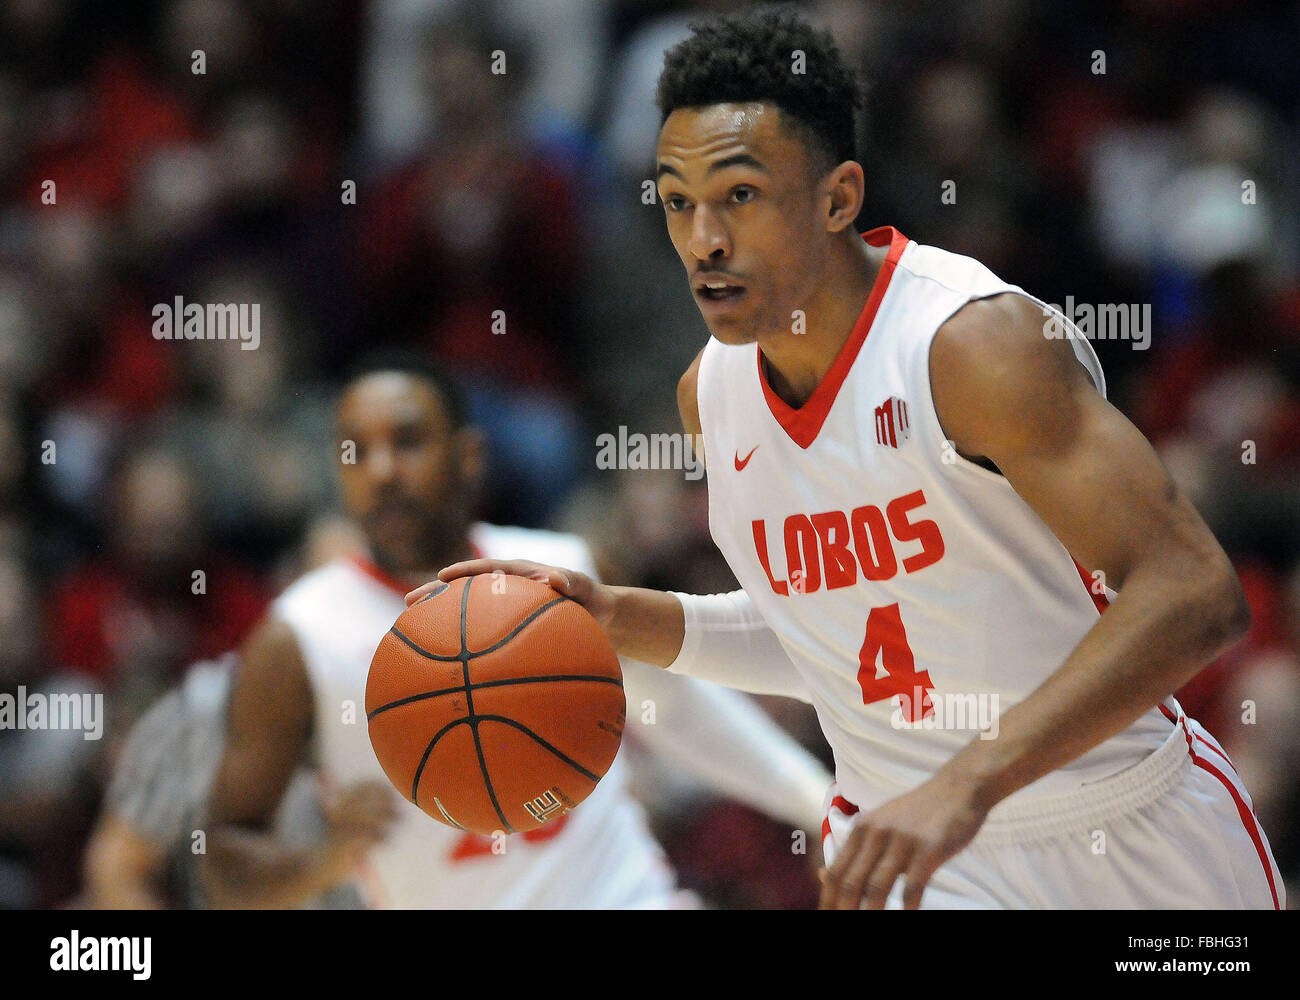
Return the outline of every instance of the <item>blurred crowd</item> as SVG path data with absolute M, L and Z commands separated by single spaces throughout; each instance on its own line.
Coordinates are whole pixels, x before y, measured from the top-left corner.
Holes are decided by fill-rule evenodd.
M 626 0 L 153 0 L 0 0 L 0 691 L 102 691 L 108 720 L 103 739 L 0 729 L 0 907 L 66 906 L 81 893 L 83 848 L 129 725 L 194 663 L 232 649 L 286 582 L 350 543 L 335 514 L 331 397 L 348 366 L 377 345 L 424 350 L 456 373 L 493 448 L 483 519 L 580 532 L 594 544 L 607 580 L 706 593 L 736 586 L 708 539 L 705 488 L 675 472 L 597 471 L 595 437 L 623 425 L 647 433 L 677 430 L 674 383 L 707 337 L 654 204 L 643 199 L 659 123 L 652 96 L 662 56 L 695 16 L 743 3 Z M 1294 896 L 1300 868 L 1300 286 L 1300 11 L 1270 0 L 1059 0 L 824 0 L 803 5 L 870 83 L 860 142 L 869 191 L 859 228 L 890 224 L 917 241 L 972 255 L 1045 301 L 1151 304 L 1151 342 L 1097 341 L 1113 400 L 1147 435 L 1236 561 L 1255 611 L 1250 635 L 1182 691 L 1182 701 L 1234 755 Z M 685 884 L 719 906 L 810 906 L 817 894 L 782 825 L 661 778 L 644 780 L 657 828 Z M 259 303 L 261 342 L 157 340 L 153 308 L 174 301 Z M 826 752 L 810 710 L 770 699 L 766 706 L 824 758 Z

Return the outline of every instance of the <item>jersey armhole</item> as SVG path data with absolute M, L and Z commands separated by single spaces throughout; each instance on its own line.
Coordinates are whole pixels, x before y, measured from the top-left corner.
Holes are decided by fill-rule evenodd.
M 1059 339 L 1068 339 L 1077 360 L 1087 373 L 1094 387 L 1103 399 L 1107 399 L 1107 389 L 1104 375 L 1098 358 L 1087 337 L 1082 334 L 1075 323 L 1069 319 L 1057 308 L 1017 288 L 1007 290 L 1026 298 L 1043 310 L 1044 320 L 1055 318 L 1053 328 L 1059 332 Z M 1047 325 L 1045 322 L 1045 336 L 1052 336 L 1046 332 Z

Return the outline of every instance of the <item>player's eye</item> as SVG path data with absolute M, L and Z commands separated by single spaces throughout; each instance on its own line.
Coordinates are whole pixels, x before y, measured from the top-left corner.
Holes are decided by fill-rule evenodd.
M 683 210 L 687 204 L 686 200 L 678 195 L 671 195 L 663 199 L 664 207 L 671 212 L 675 212 Z
M 745 204 L 752 201 L 756 196 L 757 192 L 752 187 L 738 187 L 732 191 L 730 197 L 733 202 L 739 204 Z

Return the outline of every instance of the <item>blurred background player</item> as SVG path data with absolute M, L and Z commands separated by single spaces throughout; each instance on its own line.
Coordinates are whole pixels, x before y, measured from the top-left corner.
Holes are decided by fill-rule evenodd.
M 613 908 L 683 906 L 674 878 L 626 785 L 625 765 L 617 764 L 580 808 L 532 832 L 498 839 L 459 831 L 432 820 L 390 787 L 370 748 L 363 711 L 366 676 L 376 646 L 403 608 L 403 596 L 440 562 L 518 551 L 595 570 L 585 544 L 575 536 L 485 524 L 472 517 L 485 455 L 480 432 L 465 423 L 463 404 L 451 380 L 417 360 L 378 359 L 344 386 L 336 416 L 344 506 L 365 533 L 369 553 L 328 563 L 289 586 L 245 645 L 234 683 L 224 752 L 211 797 L 205 882 L 217 906 L 293 906 L 338 873 L 323 869 L 324 853 L 285 842 L 269 825 L 294 771 L 313 760 L 330 793 L 364 788 L 371 797 L 366 841 L 355 846 L 356 872 L 369 907 Z M 792 844 L 805 844 L 820 824 L 820 803 L 829 775 L 748 699 L 717 687 L 676 678 L 645 664 L 624 661 L 630 732 L 685 771 L 794 825 Z
M 222 754 L 231 680 L 236 667 L 234 653 L 192 665 L 180 685 L 155 703 L 133 726 L 108 788 L 104 806 L 86 851 L 83 905 L 97 909 L 198 909 L 208 905 L 197 877 L 198 858 L 207 851 L 202 819 L 209 790 Z M 276 811 L 273 831 L 282 842 L 320 851 L 322 896 L 303 903 L 314 908 L 360 908 L 360 895 L 344 882 L 351 870 L 355 845 L 349 836 L 353 811 L 367 812 L 365 800 L 345 791 L 323 806 L 314 772 L 302 767 L 292 778 Z

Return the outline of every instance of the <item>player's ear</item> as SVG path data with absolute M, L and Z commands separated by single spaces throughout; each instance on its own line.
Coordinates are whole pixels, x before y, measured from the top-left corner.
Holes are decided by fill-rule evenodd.
M 834 167 L 825 177 L 822 183 L 828 205 L 827 231 L 838 232 L 852 225 L 861 209 L 865 194 L 865 178 L 861 165 L 855 161 L 847 160 Z

